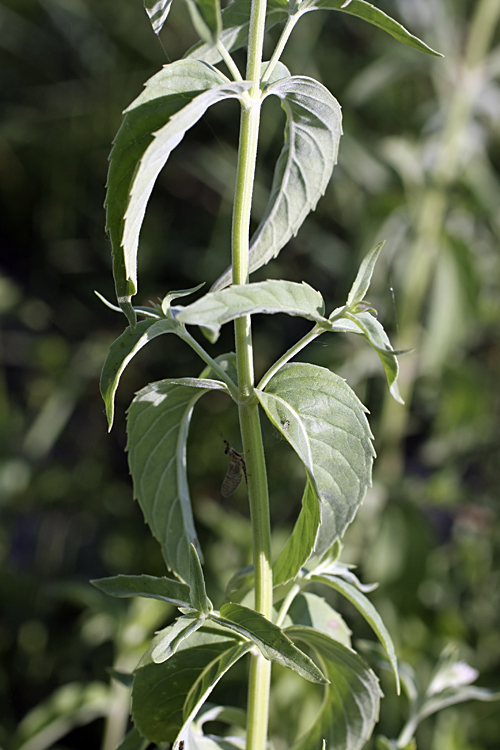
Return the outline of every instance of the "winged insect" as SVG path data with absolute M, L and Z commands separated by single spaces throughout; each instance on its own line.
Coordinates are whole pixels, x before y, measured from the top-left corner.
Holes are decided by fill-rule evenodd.
M 226 439 L 221 436 L 225 445 L 225 454 L 229 455 L 230 461 L 224 479 L 221 486 L 221 493 L 224 498 L 231 496 L 236 490 L 240 484 L 244 475 L 247 482 L 247 476 L 245 460 L 241 454 L 234 449 Z

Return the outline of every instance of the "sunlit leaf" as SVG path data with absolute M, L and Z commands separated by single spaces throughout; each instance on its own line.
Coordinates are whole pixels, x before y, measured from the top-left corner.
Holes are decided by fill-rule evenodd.
M 226 386 L 219 381 L 205 379 L 186 378 L 177 380 L 166 380 L 150 384 L 136 395 L 128 411 L 128 439 L 129 465 L 133 480 L 134 492 L 153 535 L 160 543 L 167 566 L 185 581 L 189 581 L 190 567 L 189 544 L 194 544 L 199 550 L 192 514 L 186 470 L 186 444 L 192 411 L 197 400 L 210 389 L 227 391 Z
M 250 83 L 232 83 L 217 70 L 204 63 L 193 60 L 182 60 L 167 65 L 147 82 L 144 91 L 126 110 L 111 153 L 106 202 L 107 214 L 107 229 L 110 234 L 113 256 L 113 270 L 118 301 L 133 327 L 137 318 L 129 300 L 137 291 L 137 252 L 139 235 L 148 201 L 157 177 L 173 150 L 181 141 L 186 131 L 198 121 L 210 106 L 224 99 L 240 97 Z
M 146 575 L 124 575 L 120 574 L 116 576 L 92 580 L 92 585 L 107 594 L 118 598 L 141 597 L 159 599 L 170 603 L 176 606 L 189 607 L 190 601 L 190 593 L 189 586 L 177 580 L 165 577 L 157 577 Z
M 256 644 L 265 657 L 295 671 L 308 681 L 322 684 L 326 680 L 314 662 L 295 646 L 279 627 L 275 625 L 258 612 L 236 603 L 227 603 L 220 610 L 220 618 L 212 614 L 211 616 L 215 621 L 249 639 Z
M 154 663 L 159 664 L 164 662 L 171 658 L 177 651 L 180 647 L 182 643 L 192 636 L 195 632 L 203 626 L 206 618 L 201 618 L 196 614 L 191 615 L 187 614 L 179 618 L 171 625 L 159 632 L 160 640 L 155 639 L 155 645 L 151 653 L 151 658 Z
M 298 283 L 281 280 L 267 280 L 267 281 L 231 287 L 217 292 L 210 292 L 195 302 L 185 307 L 177 316 L 177 320 L 186 325 L 190 324 L 218 326 L 244 315 L 262 313 L 270 314 L 281 313 L 300 316 L 310 320 L 323 320 L 324 304 L 321 294 L 305 283 Z
M 419 39 L 413 35 L 400 24 L 378 8 L 363 0 L 351 0 L 349 3 L 344 0 L 303 0 L 299 7 L 299 12 L 302 14 L 314 10 L 335 10 L 344 12 L 362 19 L 379 28 L 385 31 L 399 41 L 411 47 L 435 56 L 442 57 L 441 53 L 436 52 Z
M 266 96 L 274 95 L 280 98 L 287 117 L 283 147 L 275 169 L 269 200 L 264 216 L 251 240 L 249 262 L 249 273 L 253 272 L 274 258 L 287 243 L 298 231 L 308 213 L 314 209 L 319 199 L 325 191 L 337 159 L 339 142 L 342 131 L 340 104 L 323 85 L 311 78 L 300 76 L 282 78 L 266 88 Z M 231 267 L 214 284 L 213 289 L 218 290 L 231 283 Z
M 379 706 L 381 694 L 377 678 L 372 671 L 356 653 L 326 635 L 311 628 L 294 626 L 286 629 L 286 633 L 293 639 L 307 644 L 317 654 L 330 682 L 324 689 L 324 698 L 320 712 L 310 730 L 296 746 L 294 750 L 321 750 L 324 740 L 327 747 L 337 750 L 360 750 L 371 736 L 374 726 L 378 719 Z
M 173 0 L 144 0 L 144 7 L 150 19 L 153 29 L 156 34 L 159 34 L 165 23 Z
M 294 600 L 288 612 L 287 621 L 289 617 L 293 625 L 300 625 L 312 628 L 327 635 L 331 638 L 338 641 L 348 648 L 351 648 L 351 632 L 341 615 L 332 608 L 322 597 L 310 592 L 301 592 Z
M 300 456 L 320 500 L 321 524 L 314 554 L 320 555 L 327 551 L 336 539 L 341 538 L 349 524 L 353 519 L 371 481 L 371 471 L 374 453 L 365 408 L 342 378 L 325 369 L 311 364 L 288 364 L 281 368 L 266 387 L 264 392 L 257 390 L 256 394 L 271 421 Z
M 352 309 L 363 300 L 369 288 L 377 260 L 386 241 L 383 241 L 373 248 L 364 258 L 360 266 L 355 280 L 350 290 L 347 301 L 347 306 Z

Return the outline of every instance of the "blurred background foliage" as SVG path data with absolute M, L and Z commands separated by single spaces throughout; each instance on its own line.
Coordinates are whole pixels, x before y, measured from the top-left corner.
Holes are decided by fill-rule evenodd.
M 362 580 L 381 582 L 372 597 L 390 629 L 400 655 L 425 683 L 443 647 L 451 642 L 480 674 L 479 685 L 500 686 L 500 527 L 498 523 L 500 380 L 500 57 L 500 0 L 378 0 L 377 4 L 446 56 L 437 60 L 400 45 L 379 30 L 339 13 L 308 13 L 296 30 L 283 60 L 293 72 L 316 76 L 343 104 L 344 132 L 335 175 L 317 210 L 282 254 L 252 278 L 304 279 L 323 293 L 330 309 L 343 303 L 362 256 L 380 239 L 388 240 L 368 295 L 397 348 L 413 350 L 400 359 L 405 409 L 389 400 L 377 356 L 356 338 L 324 337 L 308 349 L 306 357 L 345 376 L 370 409 L 377 454 L 374 485 L 346 538 L 343 560 L 358 565 Z M 198 373 L 202 368 L 189 349 L 171 337 L 155 340 L 128 369 L 118 393 L 118 420 L 109 437 L 98 391 L 99 371 L 109 345 L 126 323 L 99 302 L 93 290 L 113 298 L 109 244 L 103 228 L 106 159 L 123 110 L 164 62 L 178 58 L 195 41 L 185 9 L 177 2 L 159 43 L 138 0 L 0 0 L 0 76 L 2 111 L 0 126 L 0 313 L 2 317 L 0 394 L 0 602 L 0 744 L 5 750 L 98 747 L 113 750 L 127 722 L 128 690 L 109 678 L 108 666 L 124 671 L 132 669 L 149 635 L 173 614 L 166 605 L 109 600 L 88 585 L 89 578 L 118 572 L 164 574 L 161 556 L 132 497 L 125 456 L 124 412 L 134 392 L 151 380 Z M 227 265 L 238 124 L 237 105 L 223 104 L 210 111 L 173 154 L 154 191 L 141 240 L 139 304 L 174 290 L 214 281 Z M 210 595 L 219 603 L 231 574 L 250 561 L 250 541 L 244 487 L 229 501 L 219 497 L 226 461 L 218 429 L 238 448 L 236 413 L 220 395 L 207 394 L 194 415 L 188 456 L 194 509 L 205 553 Z M 418 732 L 419 747 L 428 750 L 497 750 L 500 736 L 497 705 L 467 703 L 428 720 Z M 265 425 L 276 550 L 297 515 L 304 475 L 285 443 Z M 271 728 L 289 732 L 276 750 L 288 748 L 313 715 L 319 699 L 313 687 L 278 669 Z M 260 373 L 308 328 L 305 320 L 255 317 L 256 370 Z M 277 103 L 265 104 L 254 217 L 261 215 L 282 141 L 283 116 Z M 380 731 L 395 737 L 404 721 L 405 699 L 396 699 L 391 681 L 382 675 L 384 694 Z M 234 670 L 220 689 L 220 700 L 245 705 L 243 671 Z M 338 605 L 357 639 L 373 638 L 356 614 L 339 600 Z M 233 348 L 229 328 L 217 346 L 217 354 Z

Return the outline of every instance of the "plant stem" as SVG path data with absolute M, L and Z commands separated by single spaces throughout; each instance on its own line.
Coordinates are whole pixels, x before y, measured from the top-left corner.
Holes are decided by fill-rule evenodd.
M 259 383 L 258 387 L 261 391 L 272 378 L 291 358 L 295 356 L 304 348 L 316 338 L 327 330 L 317 323 L 304 337 L 297 342 L 278 359 L 265 374 Z
M 218 41 L 216 46 L 221 56 L 227 67 L 231 73 L 235 81 L 239 82 L 243 80 L 239 70 L 231 56 L 222 43 L 223 42 Z
M 232 380 L 227 374 L 196 340 L 185 330 L 183 334 L 182 338 L 198 355 L 208 366 L 216 372 L 221 379 L 227 386 L 232 397 L 237 403 L 239 400 L 239 392 Z
M 292 32 L 301 14 L 294 14 L 288 18 L 282 32 L 272 56 L 270 61 L 262 77 L 262 84 L 266 83 L 271 76 L 273 71 L 280 59 L 281 55 Z
M 267 618 L 271 619 L 272 603 L 271 541 L 267 479 L 257 400 L 254 394 L 254 376 L 251 320 L 249 315 L 235 321 L 235 338 L 238 375 L 240 428 L 247 469 L 249 502 L 252 528 L 253 552 L 255 579 L 255 609 Z M 253 0 L 250 21 L 247 69 L 246 78 L 252 82 L 248 98 L 242 105 L 237 173 L 232 232 L 232 254 L 233 284 L 244 284 L 248 282 L 250 220 L 259 130 L 261 101 L 260 82 L 266 11 L 266 0 Z M 267 739 L 271 664 L 260 653 L 252 656 L 249 679 L 247 725 L 247 750 L 265 750 Z

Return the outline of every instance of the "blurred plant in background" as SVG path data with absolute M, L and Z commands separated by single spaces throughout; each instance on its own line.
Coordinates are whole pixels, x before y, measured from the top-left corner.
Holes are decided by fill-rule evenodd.
M 369 293 L 385 322 L 393 318 L 392 341 L 412 352 L 401 358 L 401 383 L 407 409 L 386 402 L 376 355 L 346 339 L 342 346 L 312 345 L 308 358 L 346 375 L 379 423 L 375 483 L 346 539 L 346 556 L 381 586 L 373 596 L 405 662 L 409 662 L 422 686 L 430 682 L 434 662 L 450 639 L 487 685 L 499 684 L 500 548 L 497 487 L 500 483 L 500 259 L 499 246 L 500 0 L 380 0 L 377 4 L 445 54 L 445 60 L 428 61 L 340 14 L 309 14 L 294 32 L 303 60 L 283 60 L 320 80 L 345 104 L 346 127 L 335 175 L 324 199 L 285 252 L 253 278 L 306 276 L 332 307 L 343 302 L 360 259 L 375 240 L 388 239 Z M 123 109 L 139 92 L 143 80 L 178 53 L 177 40 L 189 38 L 189 20 L 179 7 L 157 45 L 140 2 L 101 0 L 0 0 L 0 79 L 3 114 L 0 129 L 1 356 L 0 405 L 1 601 L 0 746 L 30 750 L 97 746 L 104 733 L 104 750 L 112 750 L 127 718 L 127 693 L 104 670 L 113 649 L 117 671 L 129 669 L 122 654 L 141 644 L 169 612 L 146 601 L 128 606 L 105 598 L 87 585 L 88 578 L 120 572 L 164 571 L 159 552 L 144 528 L 132 499 L 119 428 L 108 438 L 96 381 L 105 351 L 122 327 L 93 295 L 94 288 L 111 297 L 110 249 L 102 228 L 106 158 Z M 189 135 L 155 190 L 142 236 L 142 301 L 157 298 L 160 289 L 193 285 L 192 267 L 214 278 L 226 266 L 237 135 L 226 124 L 225 105 L 209 113 Z M 243 497 L 221 502 L 219 489 L 226 465 L 217 428 L 230 438 L 237 422 L 228 423 L 216 394 L 208 395 L 195 415 L 191 439 L 193 500 L 215 596 L 224 589 L 232 570 L 244 564 L 241 539 L 250 541 Z M 422 724 L 419 743 L 430 750 L 497 749 L 500 727 L 495 704 L 466 703 Z M 296 516 L 287 499 L 299 471 L 286 445 L 268 428 L 274 518 L 285 527 Z M 282 128 L 279 107 L 263 110 L 263 135 L 255 208 L 265 201 Z M 262 368 L 288 347 L 303 322 L 270 317 L 254 331 Z M 128 368 L 121 394 L 124 403 L 155 374 L 162 350 L 154 343 Z M 288 675 L 279 681 L 272 722 L 290 722 L 290 737 L 298 735 L 289 713 L 300 684 Z M 387 680 L 380 732 L 395 737 L 403 724 L 404 706 Z M 176 340 L 169 342 L 170 371 L 161 376 L 176 377 L 190 361 L 191 352 Z M 305 726 L 317 699 L 313 690 L 303 696 Z M 161 268 L 163 278 L 148 281 L 148 267 Z M 185 222 L 196 205 L 199 222 Z M 232 694 L 241 690 L 235 673 Z

